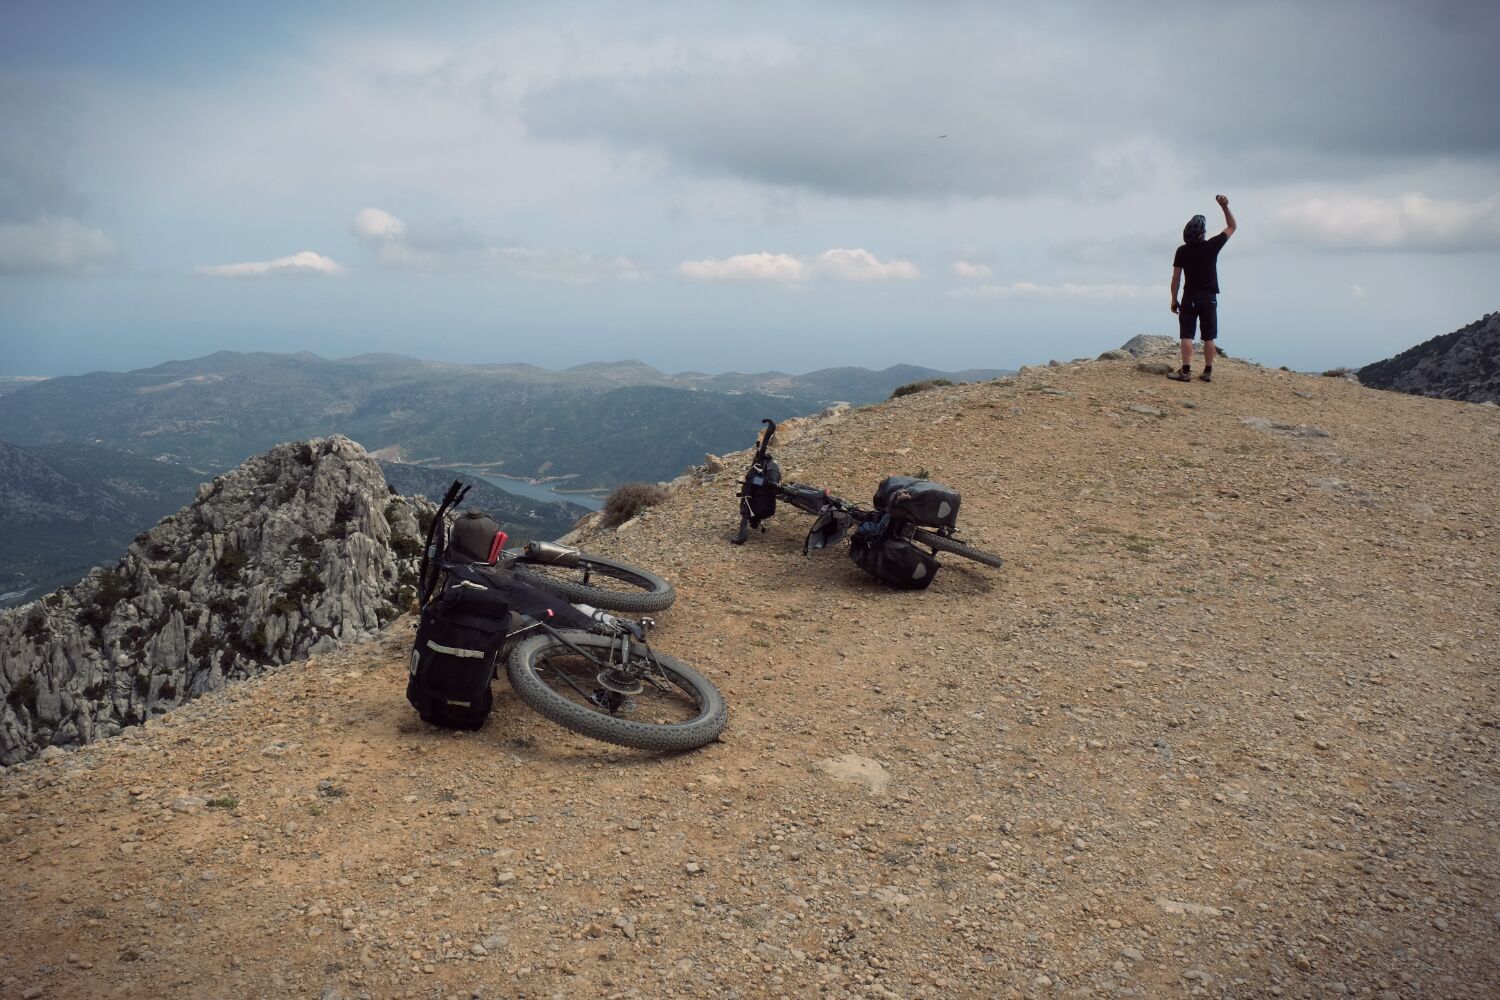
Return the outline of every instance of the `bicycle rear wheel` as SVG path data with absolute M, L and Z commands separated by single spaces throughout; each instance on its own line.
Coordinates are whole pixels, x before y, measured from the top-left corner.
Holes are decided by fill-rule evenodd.
M 634 749 L 674 752 L 696 749 L 717 738 L 727 722 L 727 707 L 717 688 L 697 671 L 673 657 L 652 651 L 640 643 L 631 643 L 628 662 L 621 662 L 621 639 L 574 631 L 537 635 L 518 644 L 507 661 L 507 675 L 520 698 L 545 718 L 591 738 Z M 612 666 L 606 672 L 578 650 Z
M 552 563 L 531 561 L 522 555 L 506 567 L 523 581 L 558 595 L 573 603 L 585 603 L 600 609 L 637 613 L 664 611 L 675 602 L 675 590 L 669 582 L 650 572 L 628 564 L 580 552 L 576 565 L 568 566 Z M 603 585 L 595 582 L 600 577 L 605 581 Z
M 936 551 L 949 553 L 978 562 L 984 565 L 999 568 L 1003 566 L 1004 561 L 1001 557 L 986 552 L 946 536 L 921 529 L 914 529 L 913 539 L 927 545 Z

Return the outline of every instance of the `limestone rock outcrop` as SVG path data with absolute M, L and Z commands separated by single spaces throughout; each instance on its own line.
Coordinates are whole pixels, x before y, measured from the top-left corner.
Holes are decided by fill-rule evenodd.
M 1500 401 L 1500 312 L 1494 312 L 1454 332 L 1436 337 L 1387 359 L 1360 368 L 1356 376 L 1363 385 L 1414 394 L 1479 403 Z
M 96 569 L 76 585 L 0 615 L 0 762 L 8 764 L 29 758 L 47 747 L 76 745 L 112 735 L 223 685 L 373 634 L 399 615 L 413 599 L 422 542 L 419 518 L 431 518 L 431 503 L 392 495 L 376 462 L 347 437 L 284 444 L 203 485 L 192 503 L 136 538 L 116 566 Z

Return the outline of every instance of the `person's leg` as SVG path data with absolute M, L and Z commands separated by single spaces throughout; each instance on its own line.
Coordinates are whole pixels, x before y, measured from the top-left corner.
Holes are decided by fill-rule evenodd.
M 1197 317 L 1192 305 L 1192 300 L 1189 296 L 1181 302 L 1178 313 L 1181 362 L 1180 375 L 1189 374 L 1193 350 L 1193 341 Z
M 1210 381 L 1212 377 L 1212 369 L 1216 355 L 1217 321 L 1216 298 L 1207 296 L 1204 301 L 1198 304 L 1197 309 L 1204 347 L 1205 365 L 1201 378 L 1205 381 Z

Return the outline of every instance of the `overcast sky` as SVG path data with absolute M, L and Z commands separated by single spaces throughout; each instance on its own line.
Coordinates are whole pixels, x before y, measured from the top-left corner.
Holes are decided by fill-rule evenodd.
M 1223 226 L 1212 196 L 1227 193 L 1241 227 L 1220 258 L 1222 343 L 1233 354 L 1302 370 L 1377 360 L 1500 308 L 1500 5 L 1492 2 L 931 3 L 708 4 L 52 3 L 0 5 L 0 374 L 61 374 L 140 367 L 221 350 L 308 350 L 333 358 L 374 351 L 474 362 L 524 361 L 554 367 L 634 356 L 665 370 L 803 370 L 840 364 L 1008 367 L 1098 353 L 1139 333 L 1174 334 L 1167 283 L 1183 223 L 1196 212 Z

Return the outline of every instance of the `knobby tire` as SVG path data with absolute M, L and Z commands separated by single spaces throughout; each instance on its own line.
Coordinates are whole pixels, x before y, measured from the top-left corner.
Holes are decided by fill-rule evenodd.
M 1004 560 L 1000 557 L 986 552 L 948 537 L 917 528 L 913 533 L 913 539 L 932 548 L 936 551 L 945 552 L 975 561 L 988 566 L 999 568 L 1003 566 Z
M 644 722 L 613 715 L 599 709 L 585 706 L 556 690 L 539 672 L 550 657 L 579 658 L 555 637 L 543 634 L 523 641 L 510 653 L 506 672 L 518 696 L 529 706 L 549 720 L 590 738 L 634 749 L 663 752 L 680 752 L 695 749 L 715 740 L 727 722 L 727 706 L 715 685 L 695 670 L 671 656 L 652 651 L 656 661 L 671 683 L 695 704 L 694 716 L 686 721 L 667 723 Z M 608 660 L 612 648 L 618 648 L 619 639 L 575 631 L 561 632 L 572 644 L 602 660 Z

